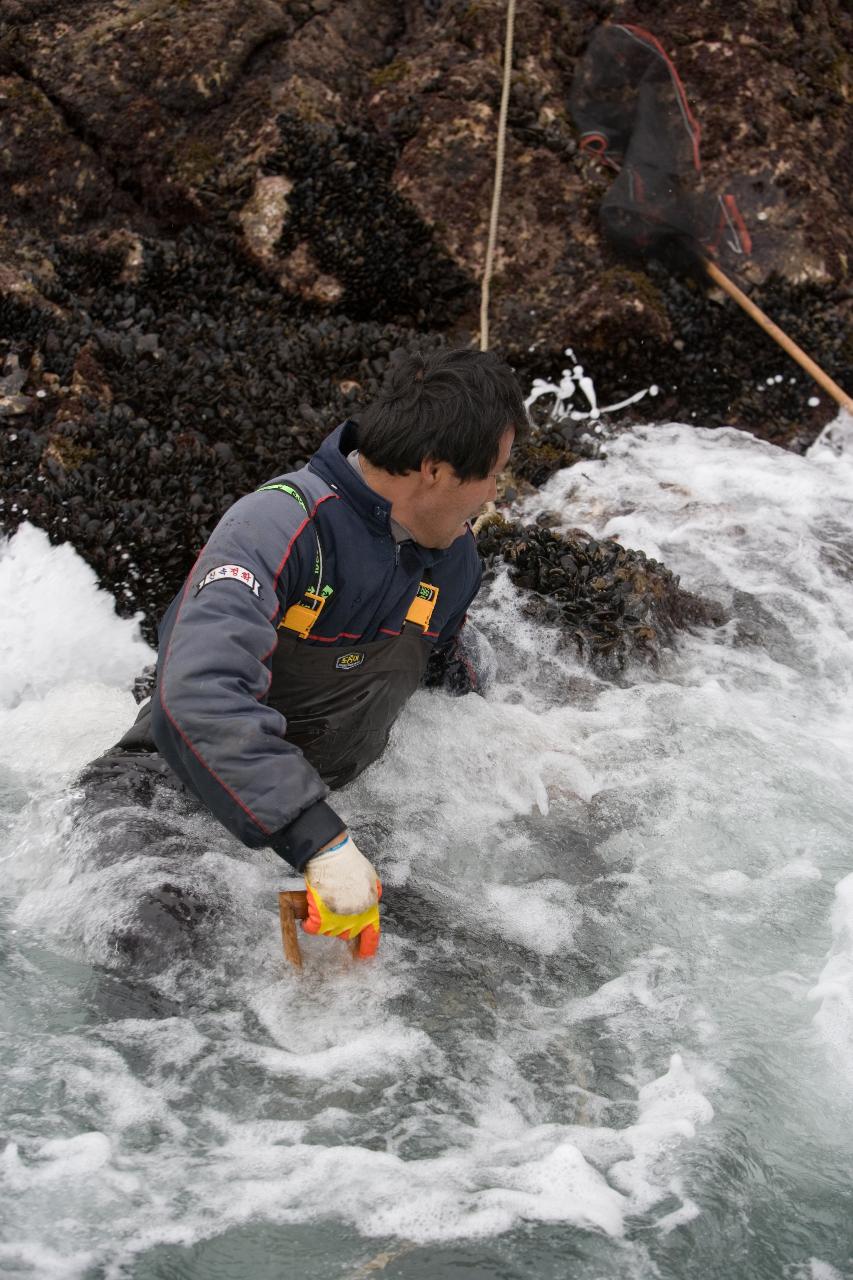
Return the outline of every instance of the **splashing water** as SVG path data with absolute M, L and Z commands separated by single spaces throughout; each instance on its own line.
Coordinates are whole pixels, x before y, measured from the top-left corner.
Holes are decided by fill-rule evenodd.
M 66 789 L 81 764 L 117 738 L 134 713 L 128 683 L 151 656 L 73 552 L 26 526 L 1 550 L 0 583 L 6 603 L 0 751 L 0 824 L 3 1041 L 0 1274 L 44 1280 L 319 1277 L 678 1277 L 827 1280 L 853 1275 L 849 1172 L 853 1149 L 853 820 L 851 692 L 853 681 L 853 463 L 843 423 L 800 458 L 738 432 L 669 425 L 633 429 L 608 445 L 608 457 L 556 474 L 521 516 L 541 510 L 664 559 L 688 588 L 719 598 L 733 619 L 720 630 L 688 636 L 660 671 L 637 670 L 608 685 L 580 666 L 560 635 L 531 625 L 506 575 L 489 584 L 475 611 L 494 675 L 487 699 L 419 693 L 401 717 L 385 757 L 335 799 L 362 846 L 377 857 L 386 887 L 385 934 L 377 963 L 353 968 L 335 943 L 307 939 L 303 980 L 284 969 L 276 923 L 276 890 L 293 882 L 273 853 L 245 851 L 203 815 L 151 813 L 133 858 L 101 868 L 89 858 L 92 829 L 72 823 Z M 223 911 L 198 953 L 145 980 L 110 954 L 110 923 L 125 916 L 154 868 L 201 882 Z M 131 805 L 113 814 L 116 841 L 144 821 Z
M 526 408 L 546 397 L 554 397 L 549 416 L 552 420 L 591 421 L 596 424 L 595 430 L 599 429 L 601 415 L 618 412 L 642 400 L 647 395 L 654 397 L 659 394 L 659 388 L 653 384 L 620 401 L 609 405 L 599 406 L 593 379 L 585 373 L 573 350 L 569 346 L 564 353 L 574 362 L 571 368 L 562 369 L 559 383 L 550 382 L 544 379 L 534 379 L 530 394 L 525 401 Z M 587 408 L 579 408 L 577 398 L 580 394 L 586 402 Z

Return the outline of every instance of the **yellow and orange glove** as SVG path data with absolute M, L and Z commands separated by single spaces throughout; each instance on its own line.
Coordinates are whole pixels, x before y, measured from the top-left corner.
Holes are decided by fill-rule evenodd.
M 374 955 L 379 945 L 380 935 L 379 900 L 382 886 L 372 865 L 360 852 L 352 839 L 345 832 L 337 842 L 314 856 L 304 867 L 309 915 L 303 923 L 304 932 L 358 940 L 357 954 L 361 959 Z

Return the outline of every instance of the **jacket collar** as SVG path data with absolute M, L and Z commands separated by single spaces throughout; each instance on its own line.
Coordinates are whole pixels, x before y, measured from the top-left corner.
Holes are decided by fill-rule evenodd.
M 358 447 L 358 426 L 356 421 L 348 418 L 325 439 L 308 464 L 310 469 L 319 475 L 354 508 L 375 535 L 386 536 L 393 541 L 391 526 L 391 503 L 368 486 L 361 475 L 349 464 L 348 454 Z M 425 566 L 432 565 L 447 555 L 447 550 L 426 548 L 413 541 L 409 545 L 416 549 Z

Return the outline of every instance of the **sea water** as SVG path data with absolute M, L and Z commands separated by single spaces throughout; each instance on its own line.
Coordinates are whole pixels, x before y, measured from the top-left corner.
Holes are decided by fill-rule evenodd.
M 72 815 L 75 772 L 122 733 L 135 713 L 128 685 L 152 655 L 73 551 L 26 525 L 0 551 L 3 657 L 0 679 L 0 999 L 3 1031 L 0 1094 L 0 1275 L 48 1280 L 272 1280 L 279 1277 L 544 1278 L 678 1277 L 827 1280 L 853 1276 L 853 450 L 847 418 L 799 458 L 741 432 L 668 425 L 633 428 L 607 443 L 606 456 L 559 473 L 518 511 L 618 539 L 665 562 L 688 588 L 721 602 L 730 621 L 683 638 L 656 670 L 638 666 L 607 682 L 584 668 L 558 632 L 532 625 L 504 571 L 486 588 L 472 613 L 492 679 L 486 698 L 417 693 L 397 725 L 385 757 L 334 800 L 384 878 L 384 936 L 376 962 L 354 966 L 339 943 L 306 938 L 304 975 L 287 970 L 281 952 L 275 894 L 299 883 L 270 851 L 248 852 L 204 816 L 158 813 L 148 853 L 94 863 Z M 197 955 L 143 975 L 113 953 L 111 927 L 130 914 L 141 887 L 165 871 L 176 881 L 202 887 L 223 909 Z M 133 812 L 115 811 L 117 846 Z

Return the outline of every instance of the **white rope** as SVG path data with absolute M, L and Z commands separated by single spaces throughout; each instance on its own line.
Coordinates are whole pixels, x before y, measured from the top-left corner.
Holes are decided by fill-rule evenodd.
M 488 317 L 489 289 L 493 268 L 498 226 L 505 153 L 506 126 L 511 77 L 516 0 L 508 0 L 505 42 L 502 92 L 499 115 L 494 184 L 489 226 L 488 242 L 482 282 L 480 322 L 480 351 L 487 351 L 489 344 L 489 328 Z M 494 502 L 489 502 L 472 527 L 475 536 L 486 526 L 501 518 Z
M 485 352 L 489 345 L 489 325 L 488 318 L 489 288 L 492 276 L 497 235 L 504 166 L 506 127 L 512 64 L 515 10 L 516 0 L 508 0 L 504 57 L 503 82 L 500 107 L 493 195 L 490 218 L 488 242 L 482 284 L 480 322 L 480 349 Z

